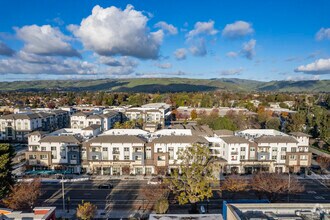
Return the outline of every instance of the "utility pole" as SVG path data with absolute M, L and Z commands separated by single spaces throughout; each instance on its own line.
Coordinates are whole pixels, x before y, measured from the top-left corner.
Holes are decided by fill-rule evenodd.
M 290 202 L 290 191 L 291 177 L 290 179 L 291 175 L 289 171 L 289 175 L 288 188 L 288 202 Z
M 64 176 L 62 173 L 62 194 L 63 208 L 63 212 L 65 212 L 65 201 L 64 186 Z

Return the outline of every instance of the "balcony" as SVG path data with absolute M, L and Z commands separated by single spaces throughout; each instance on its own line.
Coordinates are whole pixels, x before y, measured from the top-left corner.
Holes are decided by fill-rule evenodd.
M 118 150 L 114 150 L 113 149 L 112 154 L 120 154 L 120 151 Z

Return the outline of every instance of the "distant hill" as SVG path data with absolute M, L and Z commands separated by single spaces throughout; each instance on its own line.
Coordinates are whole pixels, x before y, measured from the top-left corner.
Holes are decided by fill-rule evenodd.
M 162 93 L 167 92 L 182 92 L 213 91 L 217 90 L 232 91 L 268 91 L 291 92 L 330 92 L 330 80 L 320 80 L 316 81 L 312 80 L 306 81 L 274 81 L 266 82 L 233 78 L 209 79 L 170 78 L 136 78 L 132 79 L 109 79 L 87 80 L 49 80 L 27 81 L 4 82 L 0 82 L 0 91 L 96 91 L 101 90 L 105 91 L 126 92 L 144 92 L 153 93 L 158 92 Z

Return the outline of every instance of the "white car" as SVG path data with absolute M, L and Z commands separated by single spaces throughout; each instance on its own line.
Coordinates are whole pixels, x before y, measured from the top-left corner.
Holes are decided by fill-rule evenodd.
M 158 177 L 157 178 L 153 178 L 149 180 L 147 184 L 155 185 L 163 183 L 162 182 L 162 178 Z

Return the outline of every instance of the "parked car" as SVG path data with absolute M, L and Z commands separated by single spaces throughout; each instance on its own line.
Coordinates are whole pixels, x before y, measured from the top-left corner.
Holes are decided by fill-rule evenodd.
M 113 187 L 113 185 L 111 184 L 102 184 L 98 185 L 98 188 L 101 189 L 112 189 Z
M 147 185 L 148 184 L 154 185 L 161 184 L 163 181 L 161 177 L 157 177 L 156 178 L 152 178 L 148 181 Z
M 202 206 L 200 206 L 200 214 L 205 214 L 206 212 L 205 208 L 202 204 Z

